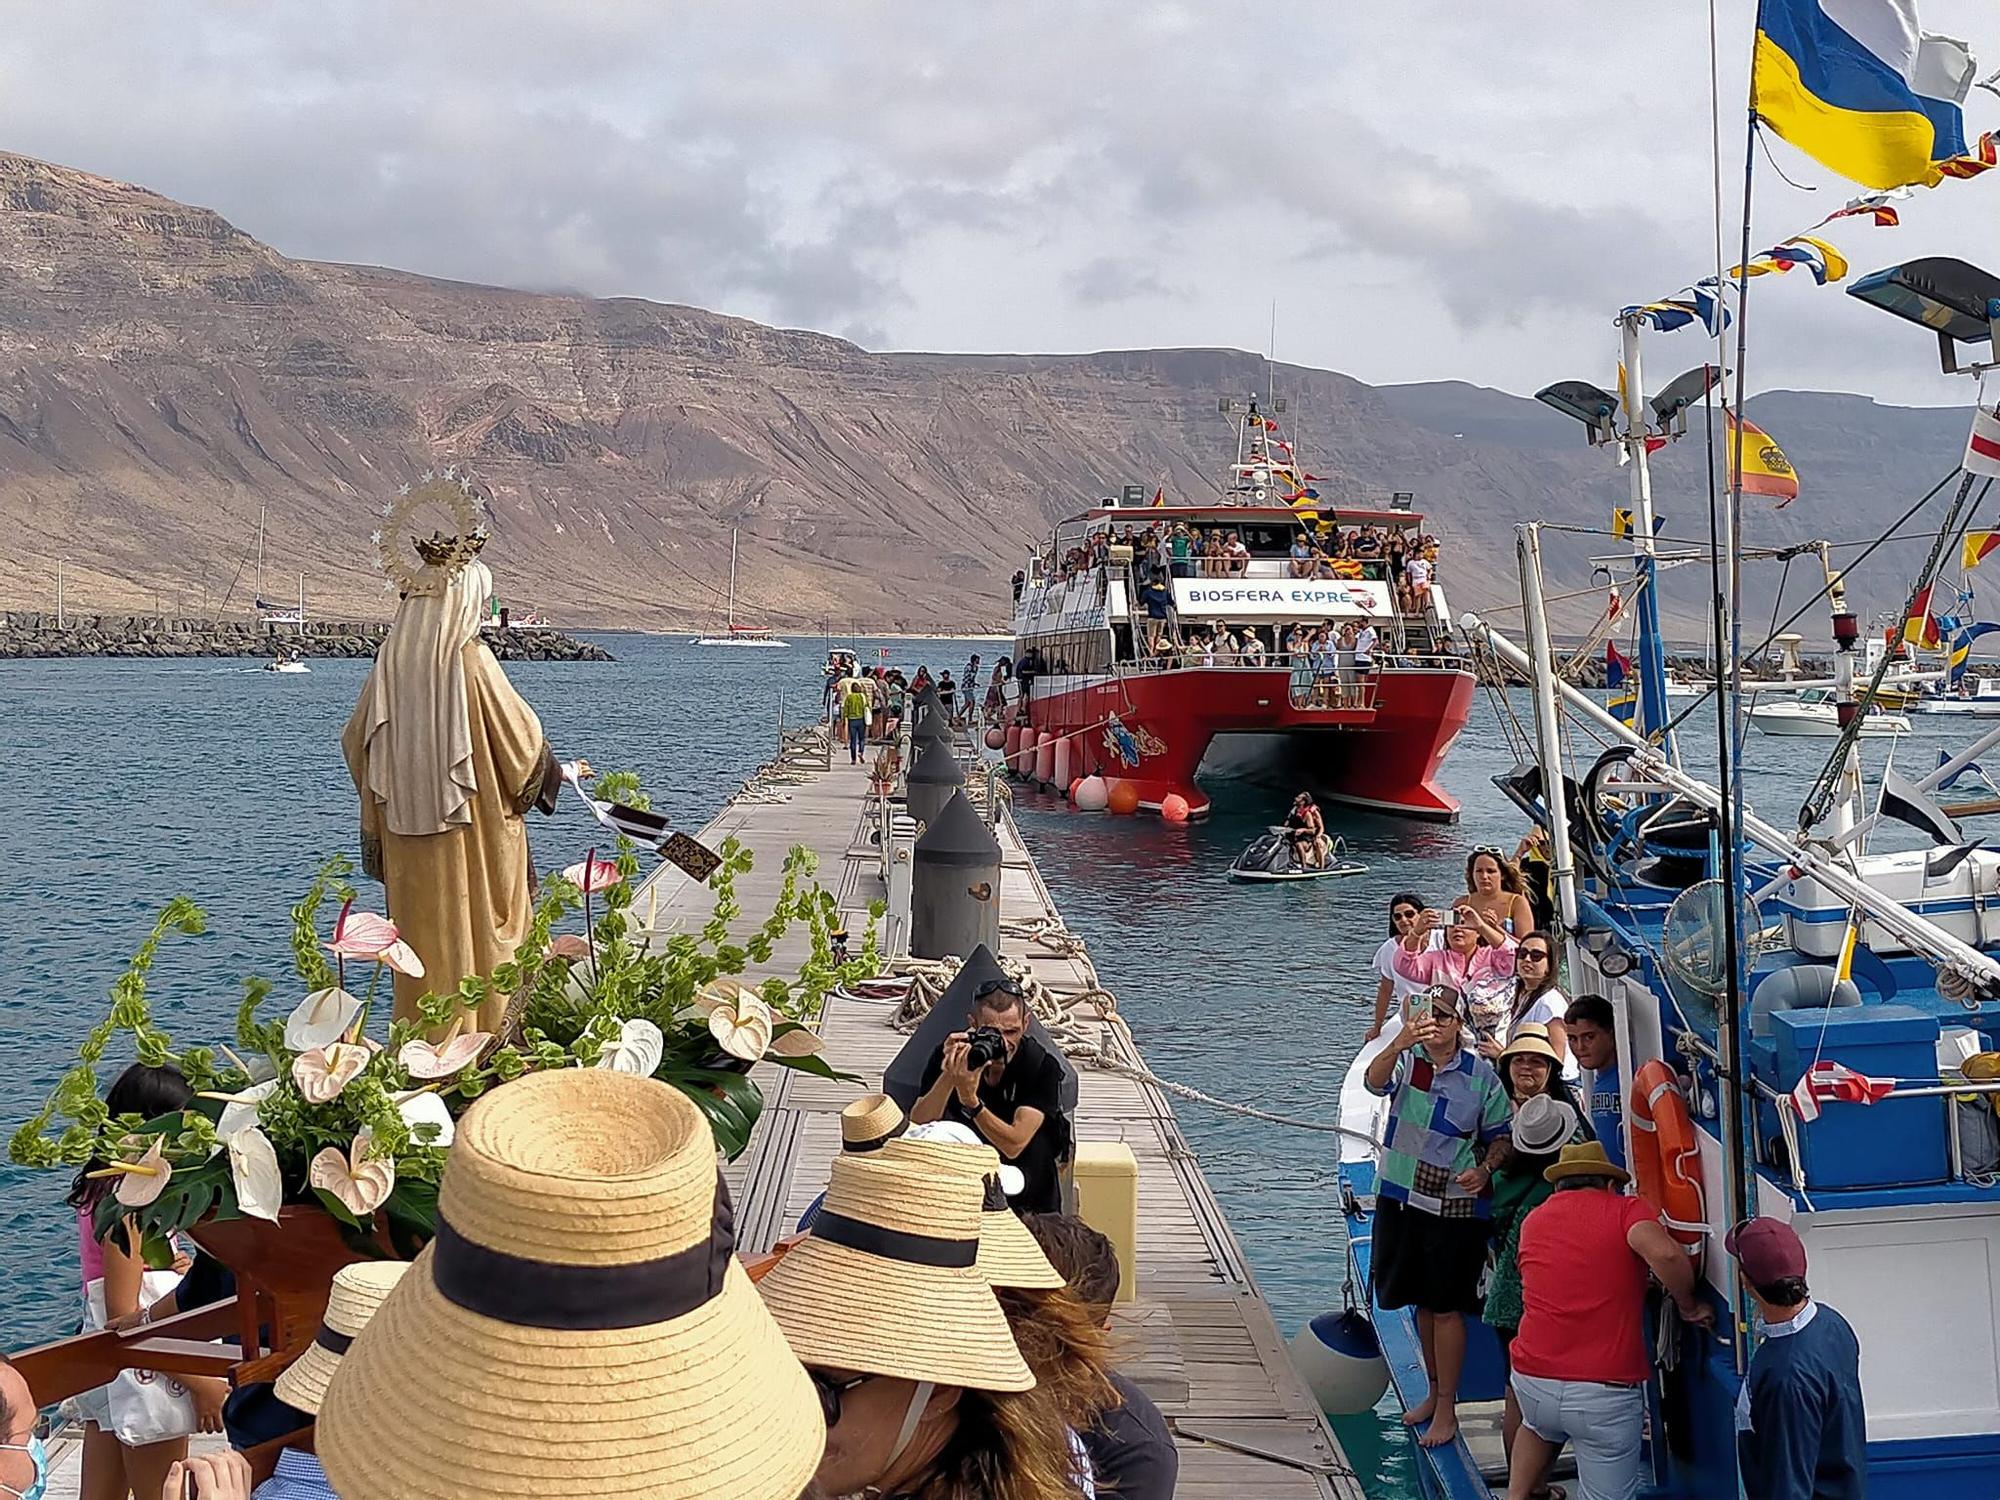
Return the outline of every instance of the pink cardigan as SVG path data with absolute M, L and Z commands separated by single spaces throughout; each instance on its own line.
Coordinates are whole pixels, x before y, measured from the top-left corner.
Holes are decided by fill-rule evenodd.
M 1445 984 L 1462 993 L 1484 981 L 1511 979 L 1515 973 L 1514 940 L 1510 936 L 1498 947 L 1481 947 L 1464 957 L 1447 946 L 1413 954 L 1400 944 L 1392 957 L 1393 966 L 1404 978 L 1421 985 Z

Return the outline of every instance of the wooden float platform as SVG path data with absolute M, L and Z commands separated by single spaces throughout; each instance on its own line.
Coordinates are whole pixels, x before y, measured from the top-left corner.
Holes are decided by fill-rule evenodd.
M 1081 1065 L 1077 1140 L 1124 1142 L 1139 1161 L 1138 1298 L 1117 1315 L 1125 1367 L 1169 1417 L 1182 1450 L 1179 1500 L 1359 1500 L 1364 1493 L 1333 1432 L 1289 1360 L 1284 1340 L 1161 1089 Z M 894 1007 L 833 998 L 820 1025 L 829 1061 L 862 1081 L 847 1085 L 780 1069 L 764 1070 L 767 1105 L 747 1150 L 728 1168 L 742 1250 L 757 1253 L 791 1231 L 825 1184 L 840 1141 L 838 1111 L 857 1094 L 873 1090 L 907 1038 L 888 1023 Z M 802 844 L 818 854 L 820 884 L 834 892 L 857 952 L 871 902 L 886 898 L 868 771 L 835 752 L 834 764 L 793 771 L 794 780 L 743 795 L 726 806 L 699 836 L 713 848 L 732 836 L 753 853 L 754 867 L 737 882 L 746 933 L 775 898 L 787 849 Z M 1003 849 L 1002 924 L 1060 915 L 1014 824 L 1003 815 L 995 831 Z M 635 905 L 662 932 L 698 930 L 712 910 L 712 892 L 668 866 L 640 891 Z M 1017 936 L 1002 941 L 1005 956 L 1028 961 L 1042 984 L 1058 997 L 1081 994 L 1098 981 L 1087 960 L 1056 955 Z M 752 977 L 798 970 L 808 939 L 796 929 Z M 1123 1031 L 1097 1023 L 1094 1008 L 1072 1013 L 1086 1030 L 1110 1031 L 1115 1055 L 1139 1063 Z M 1124 1016 L 1128 1026 L 1144 1031 L 1144 1012 Z

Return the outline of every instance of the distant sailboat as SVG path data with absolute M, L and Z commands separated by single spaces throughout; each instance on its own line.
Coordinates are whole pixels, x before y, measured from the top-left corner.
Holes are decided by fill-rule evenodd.
M 264 597 L 264 563 L 266 507 L 260 507 L 256 557 L 255 604 L 261 622 L 267 625 L 287 624 L 303 626 L 305 615 L 303 573 L 298 574 L 298 589 L 296 607 L 289 607 L 272 604 Z
M 774 637 L 768 627 L 737 624 L 734 616 L 736 597 L 738 544 L 737 531 L 732 527 L 731 569 L 728 597 L 726 632 L 721 635 L 707 635 L 696 638 L 694 645 L 709 647 L 747 646 L 783 648 L 790 646 L 788 642 Z

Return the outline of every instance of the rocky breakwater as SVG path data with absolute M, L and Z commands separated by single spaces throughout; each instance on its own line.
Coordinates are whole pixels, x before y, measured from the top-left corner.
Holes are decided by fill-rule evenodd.
M 282 654 L 306 658 L 373 658 L 386 632 L 387 624 L 311 620 L 303 625 L 153 616 L 96 616 L 68 614 L 61 623 L 49 612 L 0 612 L 0 660 L 38 658 L 94 657 L 190 658 L 194 657 L 269 658 Z M 484 637 L 500 659 L 510 661 L 609 661 L 614 658 L 602 647 L 552 630 L 488 629 Z

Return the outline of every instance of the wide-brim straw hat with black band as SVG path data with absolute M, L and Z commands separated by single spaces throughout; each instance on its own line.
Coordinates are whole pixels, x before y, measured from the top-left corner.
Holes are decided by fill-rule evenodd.
M 369 1261 L 343 1267 L 334 1277 L 325 1317 L 313 1343 L 276 1378 L 272 1393 L 281 1401 L 311 1415 L 319 1412 L 330 1380 L 356 1337 L 363 1331 L 377 1309 L 410 1268 L 406 1261 Z
M 842 1150 L 853 1152 L 867 1152 L 879 1149 L 888 1142 L 902 1136 L 908 1128 L 906 1116 L 894 1099 L 882 1092 L 862 1096 L 846 1105 L 841 1112 Z
M 1051 1290 L 1067 1286 L 1067 1280 L 1052 1264 L 1026 1225 L 1009 1205 L 1000 1174 L 1002 1162 L 996 1149 L 988 1146 L 906 1136 L 884 1146 L 882 1154 L 887 1159 L 907 1160 L 917 1165 L 940 1164 L 980 1179 L 982 1200 L 977 1268 L 992 1286 L 1005 1288 Z
M 1563 1057 L 1552 1044 L 1547 1027 L 1540 1023 L 1523 1023 L 1515 1028 L 1509 1041 L 1498 1056 L 1502 1065 L 1515 1056 L 1533 1056 L 1546 1059 L 1559 1070 L 1563 1063 Z
M 733 1214 L 707 1121 L 688 1098 L 666 1084 L 609 1070 L 577 1069 L 535 1074 L 487 1093 L 461 1119 L 441 1184 L 436 1235 L 342 1360 L 319 1414 L 317 1449 L 335 1490 L 356 1500 L 461 1500 L 465 1497 L 622 1496 L 662 1500 L 794 1500 L 816 1472 L 826 1440 L 818 1395 L 734 1256 Z
M 825 1201 L 809 1232 L 763 1277 L 757 1288 L 800 1360 L 809 1366 L 996 1392 L 1028 1391 L 1035 1383 L 990 1283 L 978 1268 L 983 1187 L 976 1176 L 882 1153 L 836 1156 Z

